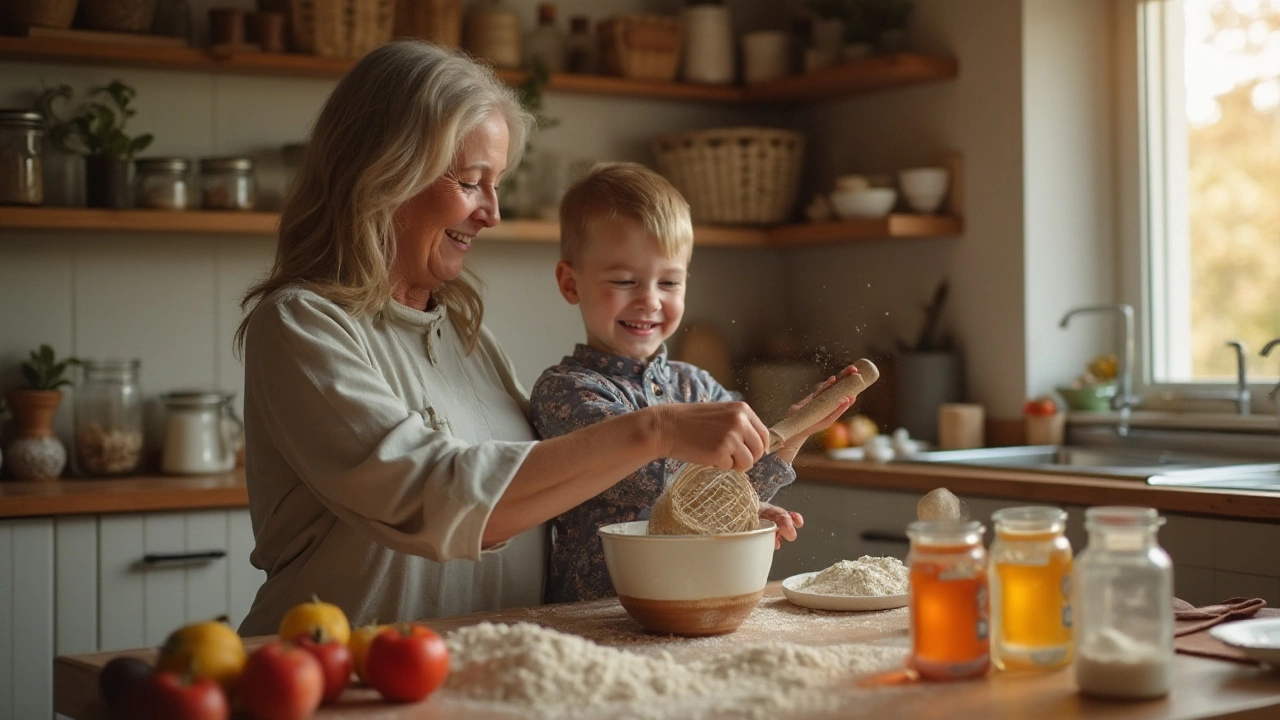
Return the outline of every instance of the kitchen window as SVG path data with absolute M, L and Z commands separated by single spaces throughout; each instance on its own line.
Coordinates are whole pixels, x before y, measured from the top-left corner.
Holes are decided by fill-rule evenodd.
M 1132 177 L 1137 202 L 1121 204 L 1139 208 L 1138 215 L 1125 221 L 1121 237 L 1142 237 L 1141 248 L 1122 248 L 1123 298 L 1139 307 L 1142 355 L 1138 380 L 1150 390 L 1176 390 L 1180 386 L 1226 385 L 1236 379 L 1236 360 L 1227 340 L 1243 340 L 1256 399 L 1280 369 L 1280 354 L 1259 358 L 1259 349 L 1280 334 L 1280 0 L 1131 0 L 1121 4 L 1136 22 L 1121 18 L 1119 58 L 1136 60 L 1136 83 L 1120 82 L 1121 147 L 1136 149 L 1121 156 L 1136 159 L 1136 167 L 1121 165 L 1121 178 Z M 1129 87 L 1136 89 L 1136 103 L 1124 96 Z

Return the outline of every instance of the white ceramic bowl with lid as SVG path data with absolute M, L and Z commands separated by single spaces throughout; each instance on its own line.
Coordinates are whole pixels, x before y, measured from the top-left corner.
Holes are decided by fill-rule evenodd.
M 607 525 L 599 530 L 610 578 L 624 608 L 645 628 L 656 632 L 691 636 L 723 634 L 735 630 L 756 606 L 767 583 L 773 557 L 776 524 L 762 519 L 757 529 L 745 532 L 709 535 L 647 535 L 648 520 Z

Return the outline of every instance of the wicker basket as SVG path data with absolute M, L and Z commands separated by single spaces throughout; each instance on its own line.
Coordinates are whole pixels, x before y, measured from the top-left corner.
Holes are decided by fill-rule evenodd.
M 330 57 L 360 57 L 391 39 L 394 24 L 396 0 L 290 0 L 290 19 L 294 41 L 293 48 L 298 52 Z
M 804 144 L 804 134 L 792 131 L 754 127 L 735 127 L 672 134 L 658 138 L 653 145 L 659 170 L 687 198 L 694 222 L 722 224 L 771 224 L 786 221 L 791 215 L 798 195 Z
M 635 79 L 672 81 L 676 77 L 683 44 L 683 30 L 678 18 L 658 15 L 632 14 L 612 17 L 601 22 L 599 28 L 602 59 L 607 72 Z

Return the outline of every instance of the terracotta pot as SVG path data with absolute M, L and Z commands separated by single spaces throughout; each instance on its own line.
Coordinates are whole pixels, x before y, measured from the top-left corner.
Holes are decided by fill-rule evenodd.
M 8 401 L 13 413 L 18 437 L 54 437 L 53 420 L 63 396 L 62 391 L 52 390 L 13 390 L 8 393 Z
M 7 395 L 16 423 L 18 436 L 8 447 L 6 453 L 7 464 L 14 477 L 20 480 L 57 480 L 66 464 L 65 448 L 53 432 L 53 420 L 62 399 L 62 392 L 54 390 L 14 390 Z

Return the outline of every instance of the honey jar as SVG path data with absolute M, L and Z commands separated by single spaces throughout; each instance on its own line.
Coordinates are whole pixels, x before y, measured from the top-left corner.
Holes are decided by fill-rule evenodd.
M 936 520 L 911 522 L 906 530 L 911 543 L 908 557 L 911 590 L 909 604 L 911 646 L 910 665 L 924 680 L 951 680 L 981 677 L 987 673 L 990 663 L 988 596 L 988 556 L 982 544 L 985 528 L 977 521 Z
M 1066 512 L 1056 507 L 1030 506 L 1001 509 L 992 515 L 995 537 L 991 549 L 992 659 L 997 668 L 1010 671 L 1059 669 L 1070 663 L 1072 658 L 1073 625 L 1071 596 L 1072 548 L 1065 536 Z

